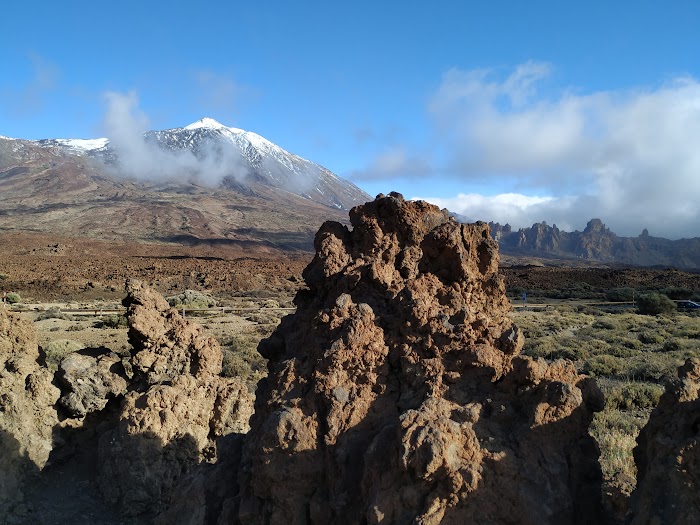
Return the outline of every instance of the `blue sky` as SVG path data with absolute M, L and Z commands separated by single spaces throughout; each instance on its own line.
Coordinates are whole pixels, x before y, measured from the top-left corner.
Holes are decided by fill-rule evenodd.
M 641 1 L 339 2 L 129 1 L 114 3 L 71 1 L 3 5 L 2 45 L 0 49 L 0 135 L 27 138 L 102 136 L 108 93 L 135 94 L 151 129 L 183 126 L 206 115 L 232 126 L 254 131 L 287 149 L 349 178 L 372 195 L 393 190 L 434 201 L 474 219 L 493 220 L 524 226 L 544 220 L 566 229 L 582 229 L 588 219 L 598 215 L 618 234 L 637 235 L 646 226 L 652 235 L 700 236 L 700 30 L 700 1 Z

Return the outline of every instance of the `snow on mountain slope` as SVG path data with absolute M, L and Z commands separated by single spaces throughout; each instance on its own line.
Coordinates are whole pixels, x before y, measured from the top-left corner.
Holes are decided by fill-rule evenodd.
M 52 146 L 64 148 L 72 151 L 78 154 L 86 154 L 92 151 L 105 147 L 110 141 L 106 138 L 99 138 L 97 139 L 48 139 L 40 140 L 39 143 L 43 146 L 48 147 Z
M 254 189 L 256 184 L 275 187 L 334 208 L 347 209 L 370 200 L 370 196 L 351 183 L 337 176 L 322 166 L 286 151 L 258 134 L 240 129 L 226 126 L 211 118 L 205 117 L 185 127 L 145 132 L 143 136 L 145 145 L 158 147 L 153 151 L 160 156 L 165 152 L 171 153 L 180 160 L 187 154 L 187 173 L 199 170 L 204 178 L 211 179 L 214 172 L 216 180 L 235 189 L 241 188 Z M 116 166 L 120 167 L 120 156 L 129 154 L 120 149 L 118 144 L 113 145 L 106 139 L 46 139 L 38 142 L 43 147 L 57 147 L 68 153 L 90 156 Z

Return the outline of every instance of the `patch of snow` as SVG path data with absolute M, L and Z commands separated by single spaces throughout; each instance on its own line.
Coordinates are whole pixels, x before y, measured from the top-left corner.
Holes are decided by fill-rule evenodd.
M 76 149 L 87 151 L 91 150 L 98 149 L 105 147 L 109 141 L 107 138 L 100 138 L 96 139 L 55 139 L 56 143 L 60 144 L 60 145 Z
M 187 125 L 184 129 L 190 130 L 199 129 L 223 129 L 221 128 L 230 129 L 234 128 L 228 128 L 214 119 L 207 117 L 205 117 L 191 124 Z

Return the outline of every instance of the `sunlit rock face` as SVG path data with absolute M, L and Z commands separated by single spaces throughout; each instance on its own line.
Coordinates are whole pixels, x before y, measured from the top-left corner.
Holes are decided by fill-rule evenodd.
M 352 229 L 335 222 L 326 222 L 315 236 L 316 257 L 303 273 L 308 288 L 296 296 L 297 309 L 259 349 L 270 360 L 268 377 L 258 388 L 255 414 L 243 450 L 239 520 L 243 523 L 594 523 L 598 518 L 601 476 L 596 445 L 586 431 L 594 411 L 602 409 L 602 397 L 594 382 L 578 375 L 570 362 L 558 361 L 551 364 L 519 355 L 524 337 L 507 316 L 510 308 L 498 270 L 498 250 L 485 223 L 459 224 L 438 208 L 423 202 L 408 202 L 395 193 L 350 210 Z

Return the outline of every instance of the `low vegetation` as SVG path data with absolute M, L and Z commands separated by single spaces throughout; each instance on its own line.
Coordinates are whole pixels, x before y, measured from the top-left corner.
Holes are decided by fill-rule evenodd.
M 168 303 L 173 307 L 177 308 L 202 309 L 210 308 L 216 306 L 216 300 L 210 296 L 202 292 L 194 290 L 187 290 L 179 295 L 168 297 L 167 299 Z
M 68 321 L 74 321 L 74 317 L 71 315 L 62 311 L 59 307 L 53 307 L 46 310 L 39 312 L 35 318 L 35 321 L 39 321 L 51 319 L 56 319 Z
M 128 324 L 126 316 L 122 314 L 104 315 L 95 325 L 100 328 L 114 329 L 118 329 L 127 328 Z
M 8 292 L 6 296 L 6 302 L 9 304 L 15 304 L 21 302 L 21 297 L 19 293 L 15 292 Z
M 514 312 L 513 318 L 526 334 L 525 354 L 550 360 L 561 358 L 572 359 L 580 372 L 594 376 L 606 397 L 605 410 L 595 416 L 591 431 L 601 447 L 601 461 L 605 478 L 609 480 L 621 474 L 636 477 L 632 451 L 637 436 L 663 392 L 665 382 L 676 377 L 678 367 L 689 357 L 700 357 L 700 316 L 676 312 L 674 303 L 665 294 L 645 294 L 647 302 L 641 302 L 640 313 L 633 309 L 608 312 L 590 306 L 560 305 L 555 308 Z M 608 293 L 607 298 L 623 299 L 632 294 L 623 288 Z M 660 308 L 664 313 L 650 314 Z M 641 296 L 636 294 L 639 305 Z
M 48 342 L 42 349 L 44 353 L 46 365 L 51 371 L 56 371 L 61 361 L 66 355 L 84 348 L 83 343 L 68 339 L 58 339 Z

